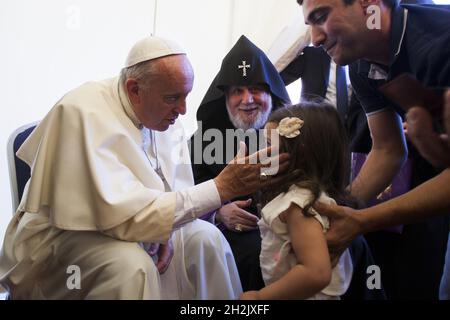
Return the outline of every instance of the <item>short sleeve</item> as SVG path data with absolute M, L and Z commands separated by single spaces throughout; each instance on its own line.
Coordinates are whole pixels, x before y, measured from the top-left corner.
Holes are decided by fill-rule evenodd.
M 370 115 L 371 114 L 376 113 L 390 107 L 389 103 L 377 89 L 380 84 L 385 81 L 377 80 L 373 80 L 368 78 L 364 73 L 360 72 L 360 63 L 364 63 L 364 61 L 360 61 L 351 64 L 349 68 L 349 74 L 351 82 L 352 87 L 366 114 Z
M 262 216 L 266 224 L 272 227 L 276 224 L 279 219 L 277 219 L 281 213 L 285 211 L 294 203 L 300 207 L 300 208 L 304 208 L 309 203 L 312 196 L 311 192 L 309 190 L 297 187 L 298 186 L 292 185 L 286 193 L 283 193 L 279 195 L 267 204 L 262 210 Z M 313 209 L 309 211 L 314 214 L 314 218 L 320 223 L 325 231 L 329 229 L 329 223 L 328 218 L 319 214 Z M 325 193 L 322 193 L 318 200 L 319 202 L 330 203 L 335 203 L 335 201 L 327 196 Z

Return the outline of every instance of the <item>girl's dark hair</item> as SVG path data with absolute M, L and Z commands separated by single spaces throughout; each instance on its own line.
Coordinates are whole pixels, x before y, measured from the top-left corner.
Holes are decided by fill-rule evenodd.
M 288 176 L 279 188 L 263 191 L 263 202 L 267 203 L 281 192 L 286 192 L 293 183 L 301 188 L 305 188 L 311 191 L 312 198 L 304 209 L 305 214 L 320 196 L 321 191 L 325 192 L 339 203 L 349 205 L 350 198 L 345 189 L 349 181 L 350 173 L 350 155 L 348 139 L 346 131 L 336 108 L 322 101 L 308 101 L 274 111 L 267 121 L 278 124 L 284 117 L 297 117 L 305 121 L 298 136 L 294 138 L 279 137 L 280 141 L 280 152 L 288 152 L 290 156 L 290 166 Z

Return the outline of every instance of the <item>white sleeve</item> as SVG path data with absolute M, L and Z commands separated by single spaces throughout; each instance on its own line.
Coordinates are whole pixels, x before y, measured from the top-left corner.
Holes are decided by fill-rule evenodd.
M 221 200 L 216 186 L 213 179 L 207 181 L 189 188 L 182 190 L 176 192 L 176 206 L 174 220 L 174 229 L 178 228 L 188 222 L 193 220 L 206 213 L 215 210 L 221 206 Z
M 127 241 L 146 242 L 158 242 L 162 243 L 166 242 L 172 231 L 193 220 L 205 213 L 219 208 L 221 205 L 220 197 L 216 186 L 214 180 L 210 180 L 203 183 L 175 192 L 166 192 L 150 205 L 145 208 L 123 223 L 113 228 L 104 231 L 102 232 L 114 238 Z

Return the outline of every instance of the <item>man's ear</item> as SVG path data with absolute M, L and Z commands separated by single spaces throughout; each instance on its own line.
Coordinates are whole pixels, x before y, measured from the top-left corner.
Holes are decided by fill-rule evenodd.
M 359 0 L 359 2 L 365 13 L 367 9 L 367 8 L 372 5 L 380 5 L 380 2 L 382 2 L 382 0 Z
M 138 83 L 135 79 L 131 78 L 130 78 L 125 81 L 125 89 L 127 93 L 129 99 L 133 106 L 139 103 L 140 103 L 139 91 L 139 87 Z

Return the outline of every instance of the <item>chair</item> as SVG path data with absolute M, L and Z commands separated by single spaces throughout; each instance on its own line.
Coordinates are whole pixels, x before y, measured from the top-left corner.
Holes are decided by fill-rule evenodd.
M 22 197 L 25 186 L 30 177 L 30 167 L 16 156 L 16 153 L 20 147 L 32 132 L 39 122 L 34 122 L 20 127 L 13 132 L 8 139 L 7 146 L 7 153 L 11 192 L 12 202 L 12 213 L 15 213 Z M 10 300 L 11 299 L 6 289 L 0 286 L 0 299 Z
M 30 167 L 16 156 L 16 152 L 38 124 L 38 122 L 34 122 L 18 128 L 11 134 L 8 140 L 7 148 L 8 166 L 9 170 L 13 213 L 14 214 L 21 200 L 25 186 L 30 177 Z

